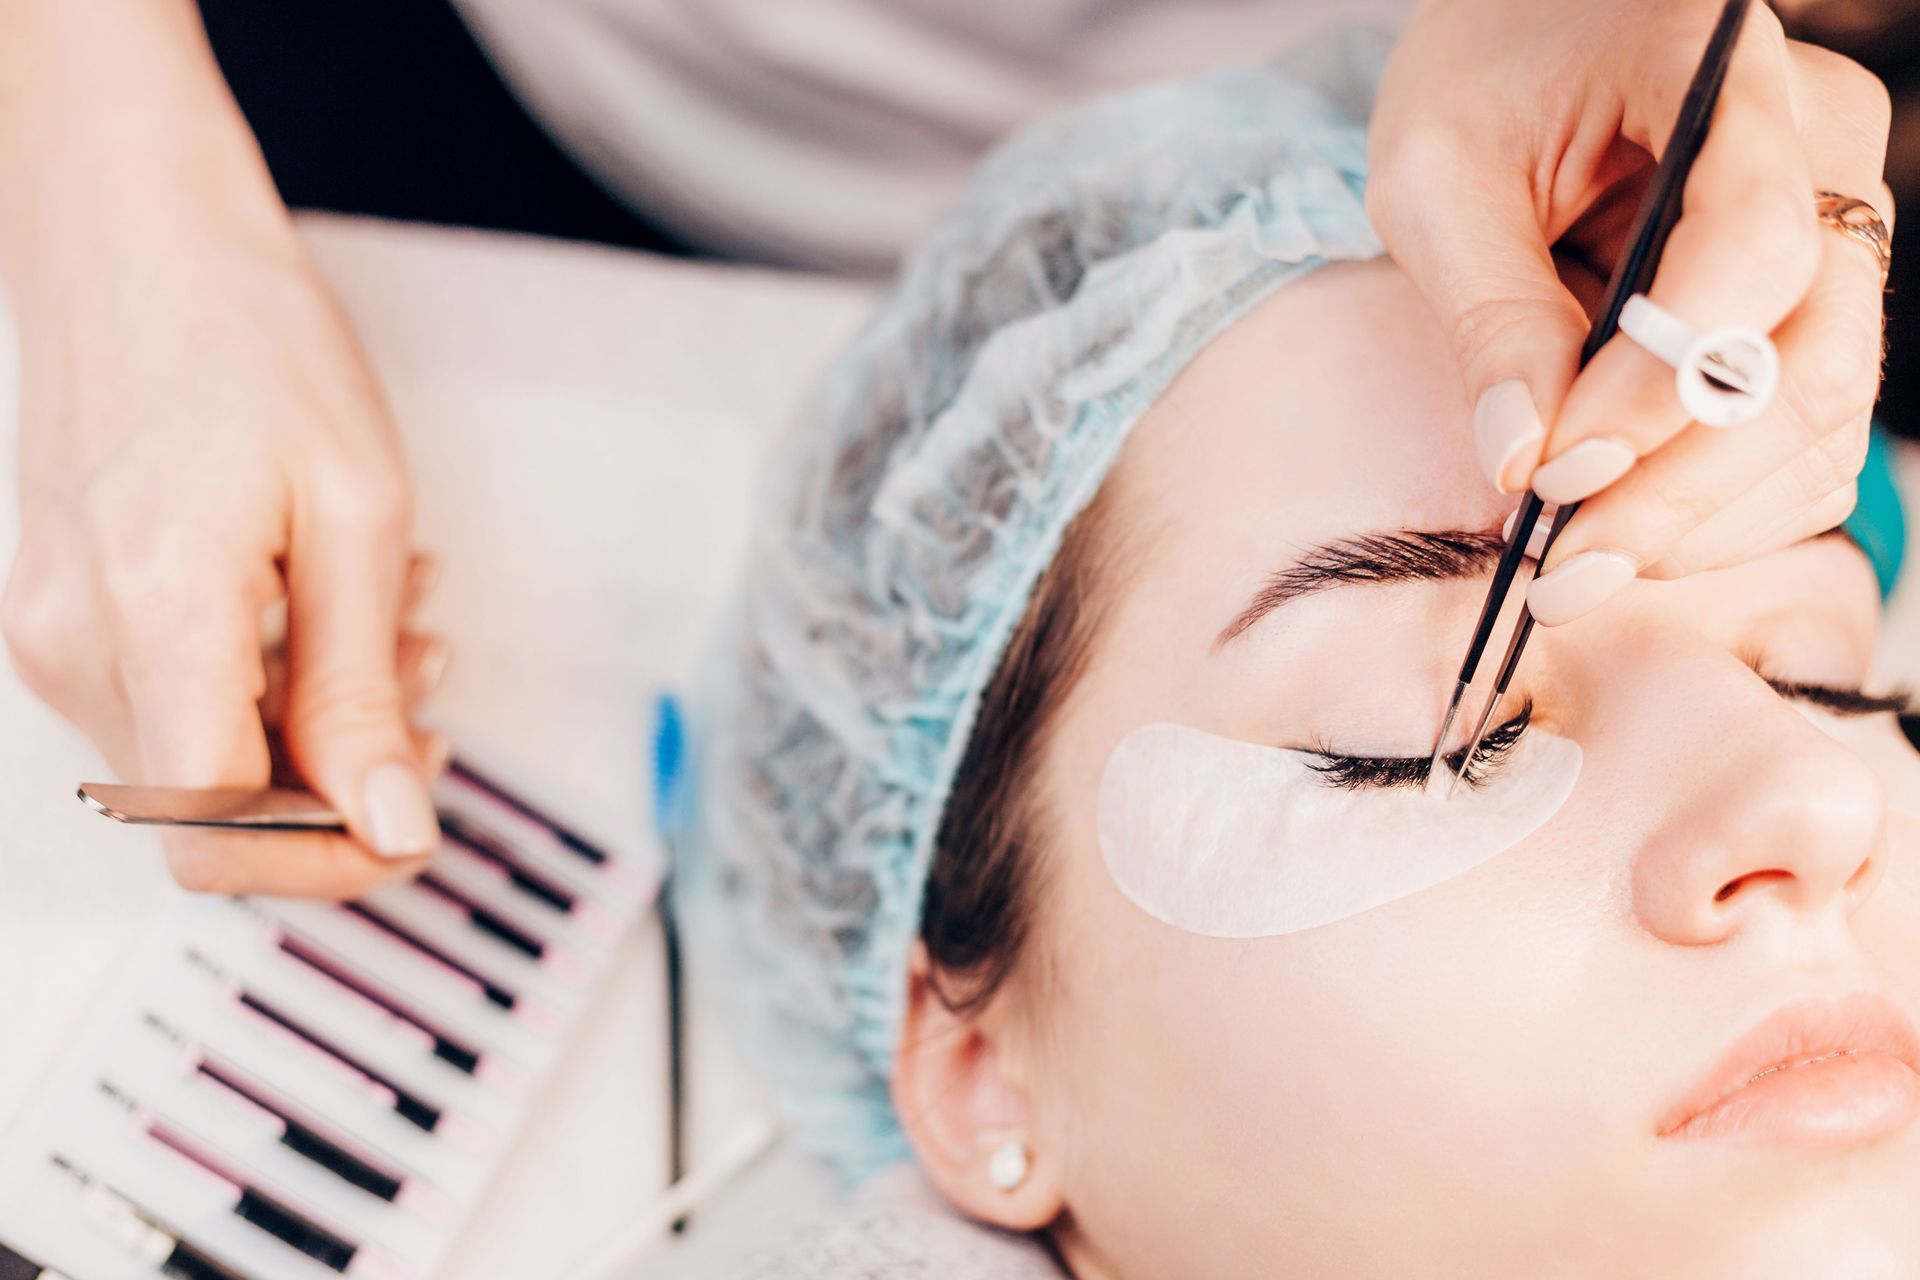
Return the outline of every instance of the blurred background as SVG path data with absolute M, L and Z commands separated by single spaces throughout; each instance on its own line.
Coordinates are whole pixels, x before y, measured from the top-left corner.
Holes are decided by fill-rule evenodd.
M 255 0 L 201 0 L 202 11 L 221 64 L 290 206 L 548 235 L 682 256 L 701 254 L 609 195 L 550 139 L 515 99 L 447 0 L 333 0 L 263 4 Z M 1783 0 L 1773 6 L 1792 35 L 1853 56 L 1888 83 L 1895 105 L 1887 178 L 1901 207 L 1920 209 L 1920 0 Z M 1881 417 L 1894 431 L 1920 439 L 1920 255 L 1895 253 L 1889 287 L 1888 356 Z

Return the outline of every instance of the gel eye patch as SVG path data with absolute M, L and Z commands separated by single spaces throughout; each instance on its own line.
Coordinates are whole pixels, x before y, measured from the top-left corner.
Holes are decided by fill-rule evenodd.
M 1571 795 L 1583 762 L 1578 744 L 1533 727 L 1496 774 L 1481 788 L 1461 787 L 1452 797 L 1414 788 L 1345 790 L 1329 785 L 1315 768 L 1318 755 L 1223 738 L 1192 727 L 1157 722 L 1133 730 L 1116 745 L 1104 770 L 1097 802 L 1097 837 L 1110 875 L 1128 899 L 1159 921 L 1196 934 L 1227 939 L 1283 935 L 1344 919 L 1455 877 L 1509 849 L 1545 824 Z

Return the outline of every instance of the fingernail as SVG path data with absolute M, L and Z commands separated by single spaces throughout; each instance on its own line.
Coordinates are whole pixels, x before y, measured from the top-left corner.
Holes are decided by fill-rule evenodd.
M 436 638 L 424 644 L 416 669 L 417 690 L 422 698 L 438 689 L 444 677 L 450 658 L 450 645 L 443 639 Z
M 1526 487 L 1526 476 L 1532 471 L 1546 434 L 1527 384 L 1519 379 L 1506 379 L 1488 388 L 1478 399 L 1473 416 L 1477 453 L 1486 476 L 1502 492 L 1517 492 Z
M 1528 557 L 1538 560 L 1543 555 L 1552 522 L 1552 514 L 1550 510 L 1543 510 L 1529 534 L 1525 553 Z M 1512 539 L 1516 522 L 1520 513 L 1517 507 L 1504 522 L 1501 535 L 1503 542 Z
M 1641 565 L 1638 559 L 1625 553 L 1611 550 L 1592 550 L 1575 555 L 1551 571 L 1533 580 L 1528 587 L 1527 598 L 1529 612 L 1541 625 L 1556 626 L 1572 621 L 1588 613 L 1610 598 L 1638 575 Z
M 376 852 L 390 858 L 414 856 L 432 851 L 440 839 L 437 818 L 432 802 L 418 774 L 404 763 L 392 762 L 377 767 L 368 773 L 363 784 L 362 798 L 366 822 Z
M 1544 500 L 1558 504 L 1564 504 L 1581 501 L 1604 489 L 1629 471 L 1638 459 L 1631 447 L 1617 439 L 1601 437 L 1580 442 L 1559 456 L 1539 466 L 1532 476 L 1532 489 Z

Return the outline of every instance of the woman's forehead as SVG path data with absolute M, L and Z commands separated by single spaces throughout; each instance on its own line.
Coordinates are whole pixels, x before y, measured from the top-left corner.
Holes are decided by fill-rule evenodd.
M 1332 266 L 1272 296 L 1203 351 L 1137 427 L 1115 473 L 1116 500 L 1154 527 L 1215 536 L 1196 539 L 1210 555 L 1224 552 L 1222 540 L 1255 545 L 1265 554 L 1374 529 L 1496 529 L 1514 501 L 1493 491 L 1476 464 L 1471 419 L 1455 360 L 1422 298 L 1396 267 L 1378 261 Z

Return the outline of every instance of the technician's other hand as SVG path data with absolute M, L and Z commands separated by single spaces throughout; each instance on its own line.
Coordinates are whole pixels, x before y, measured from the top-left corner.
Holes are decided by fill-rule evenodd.
M 402 635 L 410 563 L 410 482 L 385 405 L 348 329 L 287 226 L 241 234 L 175 227 L 52 286 L 29 270 L 16 283 L 23 370 L 20 549 L 0 605 L 0 620 L 14 664 L 31 687 L 93 739 L 125 781 L 193 786 L 265 786 L 272 768 L 260 701 L 267 696 L 298 774 L 348 817 L 352 837 L 170 831 L 165 842 L 172 875 L 191 890 L 346 897 L 410 872 L 436 846 L 439 831 L 424 780 L 443 744 L 414 740 L 407 707 L 435 650 L 423 637 Z M 284 665 L 269 682 L 262 614 L 286 600 Z
M 1559 538 L 1528 598 L 1538 619 L 1552 625 L 1584 615 L 1637 575 L 1672 578 L 1749 557 L 1836 526 L 1851 510 L 1880 377 L 1883 277 L 1871 248 L 1816 221 L 1814 192 L 1827 189 L 1868 201 L 1890 225 L 1893 201 L 1882 179 L 1890 111 L 1885 87 L 1849 59 L 1784 38 L 1778 19 L 1758 1 L 1747 15 L 1707 141 L 1689 176 L 1683 206 L 1649 296 L 1696 330 L 1735 323 L 1773 334 L 1783 363 L 1779 393 L 1761 418 L 1725 431 L 1687 421 L 1670 368 L 1619 335 L 1575 378 L 1586 314 L 1557 274 L 1553 249 L 1606 276 L 1722 6 L 1719 0 L 1429 0 L 1416 12 L 1387 69 L 1373 128 L 1369 210 L 1389 250 L 1417 282 L 1448 328 L 1462 366 L 1482 462 L 1496 486 L 1561 502 L 1589 499 Z

